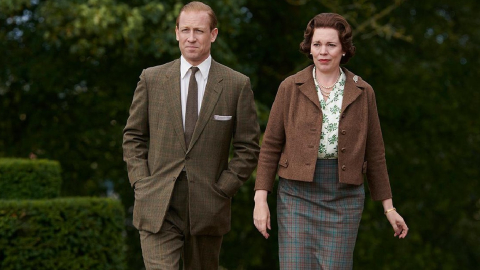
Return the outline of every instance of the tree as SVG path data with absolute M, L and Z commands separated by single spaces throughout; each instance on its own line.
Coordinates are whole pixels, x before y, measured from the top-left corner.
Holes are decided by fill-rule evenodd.
M 387 161 L 396 205 L 411 227 L 410 236 L 404 241 L 393 240 L 388 223 L 383 216 L 380 205 L 367 200 L 355 254 L 355 265 L 362 269 L 446 268 L 472 268 L 480 262 L 478 246 L 480 214 L 478 172 L 480 136 L 476 119 L 479 105 L 478 92 L 472 87 L 480 74 L 477 69 L 480 20 L 475 12 L 479 4 L 472 0 L 381 1 L 377 0 L 297 0 L 231 1 L 208 1 L 219 18 L 219 37 L 213 46 L 213 58 L 251 77 L 262 128 L 266 125 L 269 110 L 278 86 L 283 79 L 312 63 L 297 50 L 307 23 L 314 15 L 323 12 L 335 12 L 344 15 L 353 27 L 357 54 L 346 67 L 361 76 L 374 87 L 386 146 Z M 63 196 L 106 195 L 111 183 L 128 211 L 134 201 L 121 155 L 122 128 L 127 118 L 133 92 L 142 68 L 167 62 L 180 56 L 174 33 L 175 18 L 184 1 L 57 0 L 53 1 L 27 0 L 1 0 L 0 5 L 0 90 L 0 156 L 27 157 L 31 152 L 42 158 L 60 160 L 63 170 Z M 253 180 L 246 183 L 234 199 L 232 232 L 225 236 L 221 262 L 229 269 L 271 269 L 277 257 L 275 230 L 270 240 L 262 240 L 250 221 L 253 207 Z M 128 254 L 131 269 L 140 269 L 142 264 L 136 229 L 126 226 L 130 242 Z M 271 208 L 276 196 L 270 196 Z

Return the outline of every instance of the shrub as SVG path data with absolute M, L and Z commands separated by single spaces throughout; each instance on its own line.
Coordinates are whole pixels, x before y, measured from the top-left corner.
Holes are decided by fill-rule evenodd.
M 13 159 L 2 158 L 0 161 L 0 199 L 45 199 L 58 197 L 60 193 L 61 183 L 60 167 L 59 163 L 55 161 L 45 160 Z
M 14 201 L 10 200 L 0 200 L 0 269 L 7 270 L 49 270 L 66 269 L 70 270 L 81 269 L 97 269 L 101 270 L 116 269 L 124 269 L 124 240 L 122 235 L 123 231 L 124 217 L 123 208 L 120 202 L 116 200 L 103 198 L 67 198 L 63 199 Z

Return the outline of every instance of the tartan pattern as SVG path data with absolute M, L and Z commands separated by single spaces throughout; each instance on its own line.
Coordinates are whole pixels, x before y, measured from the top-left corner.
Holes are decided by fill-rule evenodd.
M 314 182 L 305 182 L 288 180 L 280 178 L 277 197 L 277 209 L 279 233 L 279 247 L 280 269 L 322 269 L 326 270 L 339 269 L 353 269 L 353 252 L 363 209 L 365 196 L 363 184 L 358 186 L 340 183 L 338 179 L 338 160 L 334 159 L 327 160 L 319 158 L 316 163 Z

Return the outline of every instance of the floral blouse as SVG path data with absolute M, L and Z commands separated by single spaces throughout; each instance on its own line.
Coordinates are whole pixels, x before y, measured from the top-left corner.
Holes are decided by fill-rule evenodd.
M 315 75 L 316 68 L 314 66 L 313 71 L 313 76 L 318 97 L 319 97 L 320 105 L 322 110 L 323 116 L 322 128 L 320 142 L 318 150 L 318 159 L 334 159 L 338 158 L 338 129 L 341 112 L 344 88 L 346 80 L 344 72 L 340 69 L 341 74 L 339 80 L 335 85 L 326 102 L 324 99 L 320 90 L 320 88 Z

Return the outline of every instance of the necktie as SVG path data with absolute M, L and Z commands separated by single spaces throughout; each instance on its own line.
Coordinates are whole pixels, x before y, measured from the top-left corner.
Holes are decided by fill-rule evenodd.
M 185 139 L 186 147 L 189 148 L 190 141 L 192 137 L 198 117 L 198 87 L 197 82 L 195 78 L 195 74 L 200 68 L 191 66 L 191 72 L 188 90 L 185 119 Z

